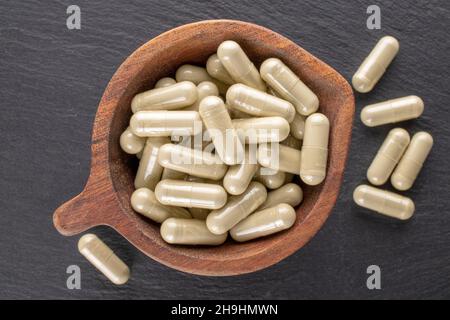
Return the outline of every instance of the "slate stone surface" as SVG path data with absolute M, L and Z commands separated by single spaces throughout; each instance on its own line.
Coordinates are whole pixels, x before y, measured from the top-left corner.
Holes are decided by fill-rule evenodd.
M 0 130 L 2 141 L 0 153 L 0 298 L 85 298 L 158 299 L 179 298 L 208 299 L 212 298 L 285 299 L 328 298 L 450 298 L 449 129 L 450 5 L 448 1 L 376 1 L 382 11 L 382 30 L 366 29 L 366 9 L 374 1 L 268 1 L 192 1 L 4 1 L 0 1 Z M 141 44 L 167 30 L 189 22 L 216 18 L 228 18 L 254 22 L 283 34 L 335 68 L 348 80 L 380 36 L 388 34 L 398 37 L 401 44 L 400 53 L 376 88 L 371 94 L 357 95 L 357 112 L 354 122 L 353 138 L 343 186 L 333 214 L 315 238 L 303 249 L 273 267 L 248 275 L 224 278 L 194 276 L 172 270 L 146 257 L 111 229 L 100 227 L 94 230 L 131 265 L 133 276 L 126 286 L 116 287 L 104 279 L 76 250 L 77 237 L 62 237 L 53 227 L 51 217 L 55 208 L 82 190 L 89 173 L 91 130 L 97 106 L 106 85 L 120 63 Z M 417 209 L 415 216 L 409 223 L 400 223 L 374 215 L 353 205 L 352 190 L 365 179 L 365 171 L 380 144 L 392 126 L 365 128 L 359 120 L 359 112 L 365 104 L 411 94 L 421 95 L 427 105 L 422 118 L 398 125 L 414 132 L 425 129 L 435 137 L 435 146 L 414 188 L 406 194 L 415 200 Z M 66 7 L 71 4 L 79 4 L 82 16 L 82 30 L 67 30 L 66 25 Z M 66 267 L 72 264 L 80 265 L 82 272 L 82 290 L 66 289 Z M 366 268 L 373 264 L 380 265 L 382 273 L 382 289 L 371 291 L 366 288 Z

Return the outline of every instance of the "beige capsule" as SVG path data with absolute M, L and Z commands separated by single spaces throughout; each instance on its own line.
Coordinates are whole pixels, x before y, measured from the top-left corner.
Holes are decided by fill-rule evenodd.
M 177 83 L 175 79 L 169 77 L 165 77 L 160 79 L 159 79 L 154 86 L 155 90 L 157 88 L 162 88 L 167 87 L 173 85 Z
M 268 168 L 260 167 L 260 168 L 256 173 L 254 177 L 254 180 L 261 182 L 266 188 L 271 189 L 277 189 L 282 186 L 285 182 L 286 180 L 286 176 L 285 172 L 273 170 Z
M 260 72 L 261 76 L 268 84 L 272 88 L 284 99 L 292 103 L 298 112 L 303 115 L 309 115 L 317 111 L 319 104 L 319 100 L 317 96 L 279 59 L 275 58 L 269 58 L 263 62 L 260 68 Z
M 225 68 L 236 83 L 242 83 L 248 86 L 266 92 L 266 86 L 257 69 L 237 42 L 228 40 L 221 43 L 217 50 L 217 55 Z
M 130 127 L 129 127 L 121 134 L 120 139 L 120 143 L 121 149 L 125 152 L 129 154 L 137 154 L 141 152 L 144 148 L 146 140 L 145 138 L 140 137 L 136 135 L 132 132 Z
M 157 185 L 155 189 L 155 195 L 159 202 L 164 205 L 192 208 L 214 209 L 218 209 L 224 206 L 227 200 L 227 195 L 225 190 L 222 186 L 214 184 L 192 182 L 177 180 L 162 180 Z
M 165 242 L 172 244 L 189 245 L 219 245 L 225 242 L 228 233 L 226 233 L 219 235 L 214 234 L 209 231 L 204 220 L 192 219 L 169 218 L 161 224 L 160 233 Z
M 243 193 L 247 189 L 259 167 L 258 162 L 257 164 L 256 156 L 252 156 L 250 152 L 246 149 L 244 161 L 240 164 L 230 166 L 227 172 L 224 177 L 223 184 L 224 187 L 227 192 L 232 195 L 239 195 Z
M 205 68 L 193 65 L 186 64 L 178 68 L 176 74 L 176 79 L 178 82 L 183 81 L 188 81 L 193 82 L 196 86 L 202 82 L 207 81 L 215 83 L 218 89 L 221 94 L 225 94 L 228 88 L 228 85 L 211 77 L 207 72 Z
M 305 130 L 302 148 L 302 153 L 300 171 L 300 176 L 303 182 L 309 185 L 316 185 L 321 183 L 324 179 L 326 175 L 326 169 L 328 154 L 329 130 L 330 126 L 328 118 L 324 115 L 320 113 L 311 114 L 306 120 L 305 125 Z
M 265 202 L 257 210 L 261 210 L 275 206 L 279 204 L 284 203 L 289 205 L 295 207 L 300 204 L 303 199 L 303 192 L 300 186 L 294 183 L 288 183 L 283 186 L 275 190 L 268 192 L 267 198 Z
M 299 140 L 291 135 L 288 135 L 288 137 L 280 143 L 283 145 L 285 145 L 292 148 L 299 150 L 301 150 L 302 145 L 302 141 L 300 140 Z
M 206 81 L 214 81 L 214 80 L 208 73 L 205 68 L 197 66 L 195 66 L 191 64 L 185 64 L 178 68 L 176 73 L 175 74 L 175 78 L 178 82 L 185 81 L 189 81 L 197 85 L 201 82 Z
M 285 118 L 289 123 L 293 121 L 296 112 L 294 106 L 289 102 L 253 88 L 239 83 L 231 86 L 227 92 L 226 97 L 227 104 L 232 108 L 245 113 L 258 117 L 279 116 Z
M 139 163 L 139 166 L 136 174 L 134 183 L 135 189 L 145 187 L 153 190 L 160 179 L 162 174 L 163 168 L 158 162 L 158 155 L 161 146 L 170 140 L 164 137 L 160 138 L 156 138 L 151 138 L 147 139 L 146 145 L 144 149 L 142 157 Z
M 270 142 L 278 142 L 284 140 L 289 135 L 290 127 L 288 121 L 281 117 L 263 117 L 259 118 L 252 118 L 236 119 L 232 120 L 232 124 L 237 131 L 242 141 L 248 144 L 252 144 Z
M 211 137 L 217 153 L 224 163 L 228 165 L 234 165 L 242 162 L 244 155 L 244 148 L 242 143 L 240 140 L 236 130 L 235 130 L 230 117 L 223 101 L 219 97 L 211 96 L 203 99 L 200 104 L 199 109 L 199 113 L 210 136 Z
M 361 121 L 367 126 L 372 127 L 390 123 L 394 123 L 417 118 L 423 113 L 424 107 L 423 100 L 417 96 L 407 96 L 400 98 L 394 99 L 374 104 L 364 107 L 361 112 Z
M 366 185 L 359 185 L 354 191 L 353 196 L 355 203 L 362 207 L 369 209 L 388 216 L 402 220 L 407 220 L 413 215 L 415 208 L 414 202 L 410 198 L 388 191 Z
M 251 182 L 246 191 L 242 195 L 231 196 L 225 206 L 217 210 L 211 211 L 206 220 L 206 224 L 211 233 L 218 234 L 223 234 L 229 230 L 240 221 L 244 219 L 259 207 L 267 198 L 267 192 L 265 187 L 259 182 Z
M 297 113 L 296 112 L 294 119 L 290 124 L 290 134 L 295 138 L 301 140 L 303 139 L 305 128 L 305 117 Z
M 219 96 L 219 91 L 217 87 L 213 82 L 208 81 L 204 81 L 197 85 L 198 97 L 196 102 L 192 105 L 188 107 L 183 109 L 184 110 L 189 110 L 198 111 L 201 100 L 208 96 Z
M 235 82 L 225 68 L 217 55 L 218 54 L 212 54 L 208 59 L 206 65 L 206 69 L 209 75 L 214 78 L 228 85 L 233 85 Z
M 143 148 L 141 151 L 136 154 L 136 157 L 140 160 L 142 158 L 143 152 Z
M 141 137 L 181 136 L 194 135 L 202 133 L 202 122 L 199 113 L 195 111 L 138 111 L 130 118 L 130 127 L 133 133 Z
M 230 235 L 235 241 L 242 242 L 266 236 L 291 228 L 295 222 L 296 218 L 296 211 L 289 205 L 283 203 L 263 210 L 259 210 L 240 222 L 230 230 Z
M 294 174 L 298 174 L 300 172 L 302 152 L 299 150 L 292 148 L 279 144 L 261 144 L 258 148 L 258 161 L 261 166 L 275 170 L 277 170 Z
M 362 93 L 366 93 L 372 90 L 376 84 L 385 72 L 388 67 L 399 51 L 399 43 L 393 36 L 386 36 L 381 38 L 373 49 L 363 62 L 354 75 L 352 79 L 352 83 L 355 90 Z
M 126 283 L 130 277 L 130 270 L 126 264 L 101 240 L 95 234 L 85 234 L 78 240 L 78 249 L 81 254 L 113 283 L 117 285 L 121 285 Z
M 433 138 L 428 132 L 418 132 L 413 137 L 407 149 L 393 173 L 391 177 L 391 183 L 396 189 L 404 191 L 410 189 L 414 183 L 424 163 L 430 152 L 433 145 Z
M 401 128 L 395 128 L 390 131 L 378 151 L 367 171 L 367 177 L 370 182 L 375 185 L 381 185 L 386 182 L 405 151 L 410 141 L 410 137 L 407 131 Z
M 177 82 L 188 81 L 193 83 L 196 85 L 204 81 L 214 81 L 212 77 L 208 74 L 206 69 L 202 67 L 197 66 L 188 64 L 186 64 L 179 67 L 176 72 L 176 76 L 175 77 Z
M 205 220 L 207 216 L 211 211 L 210 209 L 196 208 L 188 208 L 188 210 L 191 214 L 194 219 L 196 219 Z M 184 180 L 189 182 L 206 183 L 221 185 L 222 185 L 222 180 L 213 180 L 201 178 L 194 176 L 189 176 L 189 175 L 184 178 Z
M 191 218 L 191 215 L 186 209 L 178 207 L 172 207 L 161 205 L 158 201 L 153 191 L 147 188 L 139 188 L 132 193 L 131 200 L 131 205 L 134 210 L 139 213 L 155 221 L 156 222 L 161 223 L 167 219 L 171 217 L 184 218 Z
M 218 156 L 204 151 L 193 149 L 179 145 L 171 144 L 167 144 L 162 146 L 159 152 L 158 161 L 161 166 L 191 175 L 212 180 L 218 180 L 223 178 L 227 170 L 227 166 L 222 162 Z
M 188 106 L 194 103 L 197 99 L 197 89 L 194 83 L 187 81 L 183 81 L 178 83 L 165 87 L 150 90 L 137 94 L 133 99 L 131 103 L 132 112 L 135 113 L 139 111 L 164 110 L 174 110 Z

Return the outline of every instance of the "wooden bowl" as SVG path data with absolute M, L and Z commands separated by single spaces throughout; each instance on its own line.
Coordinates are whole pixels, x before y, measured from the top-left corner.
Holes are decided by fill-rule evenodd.
M 339 192 L 350 142 L 354 108 L 354 98 L 352 90 L 347 81 L 336 71 L 288 39 L 266 28 L 246 22 L 227 20 L 212 20 L 189 24 L 170 30 L 144 44 L 128 57 L 113 76 L 106 89 L 99 105 L 93 128 L 91 173 L 84 190 L 78 195 L 58 208 L 53 217 L 55 227 L 62 235 L 75 235 L 97 225 L 107 225 L 115 229 L 136 247 L 152 258 L 170 267 L 189 273 L 218 276 L 244 274 L 265 268 L 278 262 L 301 248 L 316 234 L 330 214 Z M 159 232 L 159 225 L 134 212 L 130 205 L 130 196 L 134 190 L 133 183 L 136 170 L 136 159 L 120 150 L 119 136 L 127 126 L 131 116 L 130 103 L 135 94 L 152 88 L 155 82 L 162 77 L 174 74 L 178 67 L 186 63 L 204 65 L 208 57 L 215 52 L 219 44 L 226 40 L 236 40 L 257 66 L 266 59 L 272 57 L 281 58 L 320 98 L 320 111 L 328 117 L 331 125 L 327 177 L 321 185 L 314 187 L 304 186 L 304 200 L 297 210 L 297 221 L 291 229 L 265 238 L 238 244 L 229 239 L 223 246 L 213 247 L 174 246 L 163 242 Z

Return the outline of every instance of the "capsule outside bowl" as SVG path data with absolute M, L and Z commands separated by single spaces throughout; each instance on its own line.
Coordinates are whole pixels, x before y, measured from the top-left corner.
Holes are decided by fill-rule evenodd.
M 347 81 L 336 71 L 288 39 L 266 28 L 246 22 L 227 20 L 209 20 L 185 25 L 166 32 L 144 44 L 128 57 L 110 80 L 99 105 L 93 129 L 91 171 L 85 189 L 78 195 L 58 208 L 53 217 L 55 228 L 64 235 L 75 235 L 97 225 L 107 225 L 115 229 L 135 246 L 150 257 L 172 268 L 193 274 L 220 276 L 243 274 L 256 271 L 272 265 L 292 254 L 305 245 L 322 226 L 330 214 L 339 192 L 348 152 L 355 106 L 353 92 Z M 326 179 L 319 185 L 312 187 L 304 186 L 304 201 L 296 208 L 297 218 L 292 228 L 283 232 L 253 241 L 239 244 L 230 240 L 217 247 L 194 246 L 184 247 L 167 244 L 160 236 L 159 225 L 134 212 L 131 207 L 130 198 L 134 190 L 133 182 L 136 171 L 135 156 L 124 153 L 119 147 L 120 134 L 125 130 L 132 115 L 130 105 L 133 98 L 137 93 L 150 89 L 161 78 L 174 75 L 177 68 L 184 64 L 205 65 L 208 57 L 215 53 L 219 44 L 226 40 L 233 40 L 239 43 L 258 68 L 266 58 L 275 57 L 280 59 L 299 76 L 306 85 L 319 97 L 320 111 L 328 117 L 330 124 L 329 154 Z

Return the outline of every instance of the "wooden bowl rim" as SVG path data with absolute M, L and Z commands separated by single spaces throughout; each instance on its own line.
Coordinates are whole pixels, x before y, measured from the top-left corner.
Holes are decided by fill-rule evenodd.
M 330 214 L 336 201 L 342 180 L 349 147 L 355 106 L 353 92 L 347 81 L 336 71 L 290 40 L 271 30 L 255 24 L 234 20 L 207 20 L 183 25 L 168 31 L 152 39 L 137 49 L 125 60 L 112 77 L 101 99 L 95 119 L 92 138 L 91 174 L 83 192 L 57 209 L 54 215 L 54 223 L 59 232 L 66 235 L 76 234 L 96 225 L 108 225 L 116 230 L 144 253 L 163 264 L 175 269 L 193 274 L 219 276 L 243 274 L 256 271 L 272 265 L 294 253 L 306 244 L 322 226 Z M 339 145 L 337 139 L 331 150 L 326 179 L 317 200 L 302 222 L 301 235 L 289 235 L 289 245 L 280 245 L 287 236 L 273 236 L 259 240 L 261 244 L 258 249 L 231 258 L 227 256 L 220 257 L 216 255 L 212 258 L 204 255 L 198 256 L 196 250 L 208 250 L 201 248 L 182 248 L 164 243 L 161 239 L 149 238 L 145 226 L 138 222 L 139 218 L 132 218 L 125 212 L 129 209 L 117 195 L 117 190 L 111 174 L 114 166 L 111 162 L 110 145 L 110 136 L 113 124 L 115 106 L 127 89 L 127 82 L 122 79 L 131 78 L 130 73 L 137 60 L 145 59 L 153 47 L 163 46 L 175 37 L 196 35 L 194 31 L 200 32 L 203 28 L 230 29 L 241 29 L 283 44 L 285 50 L 291 49 L 306 59 L 306 63 L 312 68 L 325 70 L 322 81 L 334 81 L 337 86 L 336 90 L 342 97 L 342 114 L 336 115 L 335 120 L 339 128 L 331 128 L 332 137 L 339 130 Z M 98 215 L 87 211 L 90 207 L 82 202 L 93 203 L 101 198 L 105 204 Z M 108 162 L 108 166 L 100 165 Z M 300 205 L 297 212 L 302 210 Z

